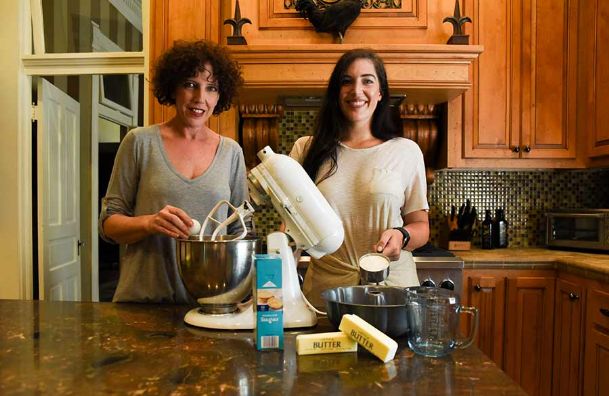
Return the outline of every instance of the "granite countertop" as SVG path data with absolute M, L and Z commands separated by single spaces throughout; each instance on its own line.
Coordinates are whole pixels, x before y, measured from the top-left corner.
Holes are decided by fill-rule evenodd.
M 525 268 L 556 268 L 580 273 L 584 275 L 609 280 L 609 254 L 599 253 L 586 253 L 539 248 L 507 248 L 505 249 L 474 249 L 467 251 L 453 251 L 454 254 L 462 258 L 465 263 L 465 268 Z
M 525 394 L 513 381 L 475 347 L 455 351 L 449 356 L 438 359 L 416 356 L 408 349 L 404 339 L 398 340 L 400 346 L 394 360 L 385 364 L 366 352 L 300 356 L 295 355 L 295 331 L 285 331 L 285 351 L 256 352 L 251 331 L 218 331 L 198 329 L 184 324 L 183 317 L 189 308 L 182 306 L 102 303 L 44 302 L 0 300 L 0 394 L 78 394 L 89 393 L 145 395 L 152 394 L 351 394 L 440 394 Z M 305 332 L 319 332 L 332 331 L 328 320 L 322 319 L 316 327 Z

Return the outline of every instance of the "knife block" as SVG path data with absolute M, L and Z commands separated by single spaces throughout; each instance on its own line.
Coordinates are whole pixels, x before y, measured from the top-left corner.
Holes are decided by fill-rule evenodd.
M 447 249 L 449 250 L 462 251 L 471 250 L 471 241 L 448 241 Z
M 455 233 L 454 227 L 451 231 L 450 222 L 447 227 L 442 227 L 440 234 L 440 242 L 439 240 L 440 247 L 450 250 L 460 251 L 471 250 L 471 241 L 463 240 L 457 240 L 453 238 Z

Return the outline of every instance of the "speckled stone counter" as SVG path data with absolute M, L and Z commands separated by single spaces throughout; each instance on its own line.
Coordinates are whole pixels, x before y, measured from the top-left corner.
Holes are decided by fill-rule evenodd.
M 286 394 L 300 395 L 321 394 L 339 395 L 380 394 L 400 395 L 455 394 L 479 395 L 498 394 L 525 394 L 520 388 L 475 347 L 456 351 L 448 357 L 437 359 L 415 356 L 405 345 L 405 339 L 398 340 L 400 347 L 394 360 L 385 364 L 366 352 L 302 356 L 296 356 L 294 347 L 296 331 L 285 332 L 285 351 L 256 352 L 252 332 L 211 331 L 194 328 L 183 323 L 183 317 L 189 308 L 180 306 L 96 303 L 43 302 L 0 300 L 0 395 L 23 394 L 129 394 L 133 395 L 182 394 L 210 395 L 219 394 L 265 395 Z M 305 332 L 332 331 L 329 324 L 324 318 L 316 327 Z
M 577 274 L 589 278 L 609 282 L 609 254 L 599 253 L 586 253 L 538 248 L 509 248 L 505 249 L 475 249 L 467 251 L 452 251 L 464 260 L 464 269 L 502 269 L 557 269 Z

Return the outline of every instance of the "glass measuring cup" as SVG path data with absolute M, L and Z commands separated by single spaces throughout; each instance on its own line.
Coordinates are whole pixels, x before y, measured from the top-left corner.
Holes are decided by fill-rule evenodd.
M 406 307 L 410 330 L 408 337 L 408 345 L 416 354 L 432 357 L 442 357 L 457 348 L 466 348 L 472 344 L 478 328 L 478 308 L 460 306 L 458 295 L 447 289 L 427 287 L 411 287 L 406 289 L 407 297 Z M 457 334 L 460 313 L 465 313 L 473 316 L 469 336 L 465 339 L 458 339 Z

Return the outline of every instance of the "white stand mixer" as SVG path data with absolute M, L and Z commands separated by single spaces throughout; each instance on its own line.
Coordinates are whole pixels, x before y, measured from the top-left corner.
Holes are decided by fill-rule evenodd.
M 317 322 L 317 316 L 302 294 L 298 279 L 297 269 L 292 249 L 289 245 L 287 234 L 295 241 L 297 249 L 303 249 L 313 257 L 318 258 L 336 251 L 343 242 L 344 234 L 342 223 L 334 211 L 298 162 L 288 156 L 274 153 L 268 145 L 258 153 L 261 163 L 250 171 L 248 178 L 252 200 L 258 205 L 270 200 L 274 208 L 280 215 L 286 227 L 285 232 L 273 232 L 267 236 L 267 252 L 271 254 L 279 254 L 282 260 L 284 328 L 298 328 L 315 326 Z M 197 308 L 190 310 L 185 317 L 185 322 L 194 326 L 215 329 L 241 329 L 245 330 L 254 328 L 254 318 L 253 307 L 251 302 L 236 312 L 228 314 L 204 314 Z

